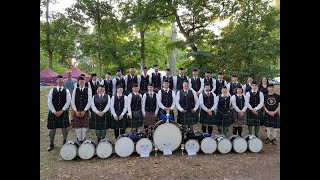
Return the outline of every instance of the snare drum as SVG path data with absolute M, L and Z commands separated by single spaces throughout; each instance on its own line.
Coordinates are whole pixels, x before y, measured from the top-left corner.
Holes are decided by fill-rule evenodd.
M 211 154 L 215 152 L 217 148 L 217 143 L 215 139 L 211 137 L 211 134 L 203 134 L 204 138 L 201 142 L 201 145 L 200 146 L 202 151 L 206 154 Z
M 117 139 L 115 145 L 115 151 L 118 156 L 123 157 L 127 157 L 131 155 L 133 153 L 134 149 L 134 144 L 133 140 L 129 137 L 129 134 L 121 134 Z
M 237 135 L 232 135 L 230 138 L 231 143 L 232 141 L 233 150 L 238 153 L 243 153 L 247 150 L 248 144 L 247 146 L 247 141 L 243 138 Z
M 99 143 L 96 148 L 96 153 L 98 157 L 103 158 L 107 158 L 111 156 L 113 149 L 112 143 L 108 140 L 106 139 L 102 139 Z
M 180 129 L 180 125 L 177 123 L 176 123 L 173 121 L 165 122 L 167 121 L 159 120 L 155 125 L 153 135 L 153 140 L 156 147 L 157 148 L 161 151 L 163 152 L 165 145 L 166 144 L 170 144 L 172 152 L 179 148 L 180 145 L 182 141 L 182 133 Z
M 256 153 L 261 151 L 262 149 L 263 144 L 261 140 L 257 137 L 254 135 L 248 135 L 245 137 L 245 141 L 246 140 L 248 145 L 248 149 L 252 152 Z
M 60 150 L 60 155 L 63 160 L 70 160 L 74 159 L 77 155 L 78 148 L 80 145 L 81 144 L 77 141 L 68 141 L 68 142 L 64 144 Z
M 218 148 L 217 148 L 220 153 L 225 154 L 230 152 L 232 148 L 232 144 L 229 139 L 226 138 L 225 135 L 221 134 L 223 135 L 217 135 L 215 139 L 217 142 Z
M 148 148 L 150 154 L 152 151 L 153 146 L 151 141 L 152 140 L 150 140 L 147 138 L 141 138 L 136 144 L 136 152 L 140 155 L 141 155 L 140 152 L 141 154 L 141 149 L 143 144 L 146 144 Z
M 96 145 L 93 141 L 89 140 L 85 140 L 80 146 L 78 150 L 78 153 L 80 158 L 85 160 L 90 159 L 94 156 L 95 152 L 95 149 Z

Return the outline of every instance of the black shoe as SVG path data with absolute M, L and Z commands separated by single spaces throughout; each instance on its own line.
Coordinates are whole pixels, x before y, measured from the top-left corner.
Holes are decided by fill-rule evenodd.
M 47 147 L 47 151 L 51 151 L 54 147 L 54 144 L 53 143 L 49 143 L 51 144 Z
M 277 145 L 277 140 L 275 138 L 271 140 L 271 141 L 273 145 Z
M 270 139 L 267 137 L 265 141 L 265 144 L 269 144 L 270 143 Z

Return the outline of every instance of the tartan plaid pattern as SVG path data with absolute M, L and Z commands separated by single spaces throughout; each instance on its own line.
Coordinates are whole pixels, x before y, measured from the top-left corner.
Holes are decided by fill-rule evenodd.
M 262 111 L 260 110 L 256 111 L 258 112 L 258 115 L 253 114 L 251 111 L 251 110 L 248 109 L 247 112 L 247 120 L 248 126 L 260 126 L 260 122 L 263 117 L 262 118 L 263 114 L 262 116 Z
M 110 128 L 111 126 L 111 114 L 108 110 L 104 115 L 103 117 L 98 116 L 97 114 L 93 112 L 91 113 L 90 124 L 90 129 L 101 130 L 105 130 Z
M 219 126 L 228 127 L 230 126 L 232 122 L 231 121 L 231 117 L 232 113 L 228 111 L 226 112 L 222 112 L 218 110 L 217 112 L 216 119 L 216 125 Z
M 263 108 L 261 108 L 262 114 L 262 116 L 260 120 L 260 126 L 265 126 L 266 121 L 265 118 L 266 113 L 265 112 Z
M 128 124 L 127 128 L 128 127 L 133 128 L 141 127 L 143 124 L 143 120 L 142 111 L 140 110 L 138 111 L 132 111 L 132 119 L 128 118 L 127 122 Z
M 212 116 L 209 116 L 208 113 L 203 110 L 201 110 L 200 113 L 200 123 L 204 125 L 216 125 L 216 113 L 215 115 L 214 110 Z
M 275 114 L 275 116 L 273 117 L 269 116 L 266 112 L 265 117 L 265 126 L 267 127 L 280 128 L 280 117 L 279 113 Z
M 197 123 L 196 120 L 196 114 L 191 112 L 181 113 L 179 110 L 178 112 L 178 123 L 182 125 L 193 125 Z
M 74 112 L 74 114 L 72 123 L 72 127 L 75 128 L 88 128 L 89 126 L 89 111 L 86 111 L 86 112 L 83 118 L 79 119 L 76 115 Z
M 244 112 L 244 116 L 241 118 L 238 117 L 238 113 L 235 111 L 233 111 L 233 121 L 231 121 L 238 125 L 246 125 L 247 123 L 247 114 L 248 113 Z
M 50 111 L 49 110 L 47 121 L 48 119 L 47 124 L 47 128 L 49 129 L 62 128 L 66 128 L 70 126 L 69 119 L 69 111 L 67 111 L 69 110 L 65 111 L 58 117 L 57 117 Z
M 154 112 L 147 112 L 146 110 L 145 114 L 146 112 L 146 117 L 143 117 L 143 124 L 146 125 L 155 125 L 157 122 L 159 117 L 154 115 Z
M 127 128 L 127 116 L 126 113 L 123 117 L 123 118 L 120 122 L 119 120 L 117 121 L 114 120 L 113 116 L 111 116 L 111 124 L 110 128 L 115 129 L 123 129 Z M 121 115 L 122 111 L 116 111 L 117 116 L 119 117 Z

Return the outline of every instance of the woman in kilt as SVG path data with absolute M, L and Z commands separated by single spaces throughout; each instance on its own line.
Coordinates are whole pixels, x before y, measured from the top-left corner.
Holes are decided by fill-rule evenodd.
M 204 133 L 209 132 L 207 133 L 212 134 L 213 129 L 213 125 L 216 125 L 216 119 L 214 110 L 215 110 L 217 106 L 216 99 L 216 95 L 212 92 L 211 91 L 209 82 L 204 85 L 204 89 L 205 91 L 200 94 L 199 97 L 199 104 L 201 108 L 200 115 L 200 122 L 202 125 L 202 132 Z
M 49 91 L 48 100 L 48 106 L 49 110 L 48 117 L 47 127 L 50 131 L 49 130 L 50 143 L 47 149 L 49 151 L 53 149 L 54 145 L 54 141 L 56 130 L 56 128 L 62 128 L 63 138 L 63 144 L 67 143 L 66 142 L 67 136 L 68 134 L 67 127 L 69 127 L 69 109 L 71 98 L 71 96 L 69 90 L 63 87 L 63 76 L 59 75 L 57 77 L 57 82 L 58 86 L 53 88 Z
M 169 86 L 170 84 L 168 79 L 167 79 L 163 81 L 163 89 L 158 91 L 157 96 L 157 103 L 159 107 L 159 115 L 165 115 L 169 113 L 171 117 L 172 116 L 174 119 L 174 115 L 173 110 L 175 107 L 175 94 L 173 90 L 169 89 Z
M 216 123 L 218 127 L 219 134 L 224 134 L 226 137 L 227 135 L 228 128 L 231 124 L 231 101 L 231 97 L 228 92 L 228 90 L 226 86 L 223 86 L 221 90 L 221 94 L 216 97 L 217 108 L 216 111 Z
M 199 101 L 196 92 L 190 89 L 188 80 L 183 81 L 183 89 L 177 92 L 176 98 L 175 102 L 178 110 L 178 123 L 184 126 L 188 126 L 188 127 L 192 132 L 193 130 L 193 125 L 197 123 L 196 120 L 196 112 L 199 106 Z
M 246 112 L 247 108 L 246 104 L 248 104 L 244 101 L 246 101 L 245 95 L 244 97 L 242 86 L 238 86 L 236 89 L 236 94 L 231 97 L 231 102 L 233 109 L 233 124 L 234 122 L 233 129 L 233 134 L 235 135 L 239 134 L 238 135 L 242 137 L 242 126 L 247 124 L 247 117 Z
M 87 130 L 89 126 L 89 110 L 91 106 L 92 94 L 91 88 L 85 87 L 85 80 L 82 76 L 78 78 L 79 87 L 75 88 L 72 94 L 71 104 L 72 110 L 73 108 L 74 114 L 72 123 L 72 127 L 75 129 L 76 133 L 77 141 L 81 142 L 82 144 L 82 141 L 86 140 L 86 136 Z
M 111 112 L 113 119 L 112 121 L 111 119 L 111 128 L 115 130 L 114 131 L 115 139 L 117 139 L 120 134 L 125 134 L 125 130 L 127 126 L 127 118 L 126 114 L 127 110 L 127 96 L 123 95 L 124 88 L 120 85 L 119 84 L 116 88 L 117 94 L 111 98 L 110 103 Z
M 269 84 L 268 87 L 268 91 L 269 93 L 265 95 L 264 102 L 264 109 L 266 113 L 265 112 L 266 124 L 265 124 L 267 132 L 267 137 L 265 141 L 266 145 L 267 144 L 271 141 L 275 146 L 277 144 L 276 135 L 277 137 L 277 132 L 280 127 L 280 95 L 275 93 L 274 85 L 273 84 Z M 271 140 L 270 137 L 270 131 L 271 133 Z
M 96 135 L 98 139 L 99 144 L 100 140 L 105 138 L 106 134 L 106 130 L 110 128 L 111 115 L 109 110 L 110 108 L 110 99 L 109 95 L 105 94 L 105 86 L 100 84 L 97 90 L 97 94 L 93 96 L 93 99 L 91 104 L 91 108 L 93 112 L 92 114 L 92 118 L 93 129 L 95 129 Z
M 154 124 L 155 125 L 157 123 L 158 119 L 158 115 L 159 107 L 157 104 L 157 100 L 156 93 L 154 93 L 154 85 L 151 83 L 149 83 L 148 86 L 148 92 L 143 95 L 142 100 L 142 107 L 143 121 L 145 132 L 148 133 L 148 129 L 152 130 Z
M 262 92 L 258 90 L 258 86 L 256 82 L 254 81 L 251 86 L 252 86 L 252 89 L 248 92 L 246 94 L 245 99 L 246 97 L 247 113 L 247 118 L 248 124 L 249 134 L 252 134 L 252 129 L 254 125 L 255 128 L 255 136 L 259 137 L 258 136 L 260 128 L 260 121 L 261 121 L 263 116 L 261 108 L 262 109 L 264 102 L 264 96 Z
M 138 84 L 134 83 L 133 86 L 132 90 L 133 92 L 128 95 L 128 118 L 129 116 L 128 122 L 127 120 L 128 126 L 126 126 L 131 128 L 131 132 L 138 132 L 138 128 L 142 126 L 143 126 L 142 106 L 142 96 L 143 95 L 139 94 L 139 89 Z

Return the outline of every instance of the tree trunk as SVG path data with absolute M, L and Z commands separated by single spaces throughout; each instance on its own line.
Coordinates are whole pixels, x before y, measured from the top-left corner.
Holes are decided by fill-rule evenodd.
M 97 2 L 98 16 L 97 20 L 98 30 L 97 28 L 98 34 L 98 79 L 102 78 L 101 77 L 101 44 L 100 40 L 101 36 L 101 20 L 100 13 L 99 9 L 100 9 L 99 5 L 99 1 Z
M 47 49 L 49 57 L 49 69 L 53 70 L 51 69 L 53 69 L 52 62 L 52 52 L 50 44 L 50 31 L 49 16 L 49 4 L 50 0 L 47 0 L 46 3 L 46 35 Z
M 140 30 L 141 44 L 140 55 L 141 53 L 141 67 L 142 69 L 145 65 L 145 30 Z
M 173 47 L 171 55 L 170 68 L 173 76 L 175 76 L 176 72 L 176 64 L 177 52 L 177 48 L 175 47 Z M 172 33 L 171 38 L 172 42 L 176 42 L 177 40 L 177 33 L 175 23 L 174 21 L 171 26 Z

